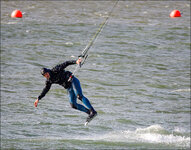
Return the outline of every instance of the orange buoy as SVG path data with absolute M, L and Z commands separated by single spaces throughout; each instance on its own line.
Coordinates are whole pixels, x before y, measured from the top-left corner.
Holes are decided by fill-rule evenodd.
M 14 10 L 11 15 L 12 18 L 22 18 L 22 12 L 19 10 Z
M 171 19 L 172 18 L 177 17 L 181 17 L 181 14 L 179 10 L 173 10 L 170 14 Z

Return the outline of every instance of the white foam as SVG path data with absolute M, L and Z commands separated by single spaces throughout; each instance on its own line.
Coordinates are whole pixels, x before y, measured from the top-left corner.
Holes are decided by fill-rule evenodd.
M 8 22 L 5 24 L 17 24 L 19 22 Z
M 65 45 L 68 46 L 72 46 L 75 45 L 71 42 L 66 42 Z
M 183 133 L 187 131 L 183 128 L 179 127 L 175 127 L 174 129 L 174 133 L 175 132 Z
M 191 89 L 179 89 L 172 91 L 173 92 L 190 92 L 191 90 Z
M 179 147 L 189 147 L 190 145 L 190 137 L 187 137 L 178 135 L 174 135 L 170 132 L 166 130 L 162 127 L 159 125 L 153 125 L 146 128 L 139 128 L 134 131 L 127 130 L 125 131 L 116 131 L 112 132 L 102 135 L 97 135 L 92 137 L 86 137 L 87 139 L 85 140 L 102 140 L 116 142 L 125 142 L 129 143 L 133 142 L 140 143 L 148 143 L 165 144 L 169 145 L 167 144 L 173 145 Z

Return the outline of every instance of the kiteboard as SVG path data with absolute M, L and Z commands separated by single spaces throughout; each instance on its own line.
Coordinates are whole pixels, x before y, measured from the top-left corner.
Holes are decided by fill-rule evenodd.
M 92 118 L 88 118 L 85 123 L 84 126 L 87 126 L 91 121 L 92 120 L 97 116 L 97 112 Z

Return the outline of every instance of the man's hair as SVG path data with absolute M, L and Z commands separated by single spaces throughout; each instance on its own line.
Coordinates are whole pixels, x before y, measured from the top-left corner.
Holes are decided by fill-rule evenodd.
M 45 73 L 50 73 L 50 69 L 44 68 L 41 69 L 41 73 L 44 77 Z

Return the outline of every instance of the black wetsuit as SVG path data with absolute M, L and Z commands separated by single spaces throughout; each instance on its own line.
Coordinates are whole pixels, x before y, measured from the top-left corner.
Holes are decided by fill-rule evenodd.
M 74 60 L 70 60 L 72 61 L 67 61 L 63 63 L 56 66 L 50 70 L 49 69 L 50 78 L 46 80 L 46 83 L 44 88 L 42 92 L 38 98 L 39 100 L 43 98 L 49 90 L 50 89 L 52 84 L 58 84 L 62 86 L 66 89 L 67 89 L 69 97 L 69 101 L 72 107 L 72 108 L 77 109 L 86 113 L 90 115 L 88 118 L 91 120 L 97 113 L 92 106 L 87 98 L 83 95 L 81 87 L 80 82 L 74 75 L 69 83 L 68 80 L 72 73 L 68 71 L 65 71 L 65 68 L 70 65 L 76 64 L 76 61 Z M 85 107 L 82 105 L 77 103 L 77 98 L 83 102 L 86 107 Z
M 68 71 L 65 71 L 65 68 L 70 65 L 76 64 L 76 60 L 70 60 L 72 61 L 67 61 L 54 67 L 50 70 L 50 78 L 46 80 L 45 86 L 42 92 L 39 96 L 38 98 L 39 100 L 43 98 L 49 90 L 50 89 L 52 84 L 58 84 L 62 86 L 66 89 L 67 89 L 71 86 L 71 82 L 68 82 L 69 77 L 73 74 L 72 73 Z

